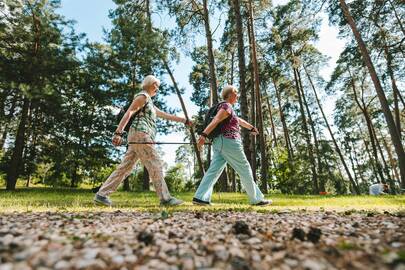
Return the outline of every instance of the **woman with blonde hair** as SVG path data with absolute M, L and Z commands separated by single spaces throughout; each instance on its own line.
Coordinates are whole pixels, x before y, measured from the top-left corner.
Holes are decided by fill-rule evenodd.
M 239 126 L 249 129 L 253 135 L 258 135 L 258 130 L 248 122 L 236 116 L 235 112 L 233 111 L 232 107 L 237 101 L 238 95 L 236 87 L 227 84 L 222 91 L 222 97 L 225 102 L 219 105 L 217 114 L 211 122 L 204 130 L 198 140 L 198 146 L 201 147 L 210 133 L 223 121 L 226 120 L 220 130 L 220 135 L 213 139 L 213 157 L 209 168 L 205 174 L 193 198 L 193 203 L 199 205 L 210 205 L 213 187 L 224 169 L 227 163 L 240 175 L 241 182 L 247 193 L 251 204 L 261 206 L 271 204 L 272 200 L 265 200 L 264 196 L 253 179 L 252 171 L 243 150 Z
M 135 117 L 130 128 L 128 136 L 128 142 L 138 142 L 129 145 L 126 153 L 123 159 L 116 169 L 102 186 L 94 197 L 94 201 L 104 205 L 111 206 L 112 202 L 108 197 L 112 192 L 116 191 L 119 185 L 132 171 L 138 159 L 147 169 L 151 180 L 162 205 L 180 205 L 182 201 L 171 196 L 164 180 L 163 163 L 153 143 L 156 135 L 156 117 L 162 118 L 170 121 L 181 122 L 189 126 L 192 123 L 184 118 L 169 114 L 162 111 L 155 107 L 151 98 L 156 95 L 160 84 L 159 79 L 152 75 L 149 75 L 144 78 L 142 85 L 143 90 L 135 96 L 129 108 L 121 119 L 112 139 L 113 146 L 119 146 L 122 142 L 122 137 L 124 129 L 133 114 L 140 111 Z

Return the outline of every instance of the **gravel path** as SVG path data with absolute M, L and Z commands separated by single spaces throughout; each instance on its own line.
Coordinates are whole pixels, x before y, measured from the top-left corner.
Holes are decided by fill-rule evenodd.
M 209 213 L 203 212 L 159 213 L 147 213 L 114 211 L 94 213 L 24 213 L 2 214 L 0 218 L 0 270 L 11 269 L 255 269 L 386 269 L 405 270 L 405 217 L 400 214 L 393 214 L 319 212 L 244 213 L 236 212 Z

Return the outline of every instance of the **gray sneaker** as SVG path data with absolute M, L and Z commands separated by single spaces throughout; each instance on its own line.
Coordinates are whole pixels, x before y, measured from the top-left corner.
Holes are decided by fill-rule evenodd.
M 174 206 L 178 205 L 183 204 L 183 201 L 179 199 L 172 197 L 170 199 L 165 201 L 161 201 L 160 204 L 162 206 Z
M 112 205 L 112 201 L 106 196 L 103 196 L 96 194 L 93 200 L 97 203 L 100 204 L 107 206 L 111 206 Z
M 192 200 L 192 202 L 194 205 L 207 206 L 211 206 L 212 204 L 211 202 L 205 201 L 199 199 L 194 197 Z
M 259 202 L 255 204 L 252 205 L 254 206 L 262 206 L 271 205 L 273 203 L 272 200 L 268 200 L 264 199 Z

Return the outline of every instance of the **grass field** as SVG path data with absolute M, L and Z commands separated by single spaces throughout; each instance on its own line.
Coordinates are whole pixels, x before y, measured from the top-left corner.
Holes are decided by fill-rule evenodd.
M 181 206 L 170 208 L 170 211 L 208 211 L 212 212 L 221 211 L 256 211 L 265 212 L 293 210 L 342 211 L 380 211 L 401 212 L 405 211 L 405 195 L 389 196 L 339 196 L 281 195 L 282 194 L 266 196 L 273 200 L 273 205 L 264 207 L 254 207 L 248 204 L 247 196 L 242 193 L 214 193 L 212 200 L 215 205 L 208 207 L 195 206 L 191 204 L 193 193 L 172 194 L 184 200 L 185 204 Z M 144 211 L 155 212 L 162 211 L 163 207 L 159 207 L 159 202 L 154 192 L 144 192 L 140 193 L 128 192 L 115 192 L 111 197 L 114 203 L 113 207 L 106 207 L 95 205 L 92 200 L 94 195 L 90 190 L 82 189 L 62 189 L 40 188 L 33 188 L 31 189 L 21 189 L 11 192 L 4 190 L 0 190 L 0 213 L 21 212 L 62 211 L 74 212 L 89 211 L 113 211 L 117 210 L 126 211 Z

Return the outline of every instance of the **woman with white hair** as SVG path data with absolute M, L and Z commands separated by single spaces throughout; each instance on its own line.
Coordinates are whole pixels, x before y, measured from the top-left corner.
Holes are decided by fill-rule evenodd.
M 182 201 L 171 196 L 164 180 L 163 163 L 153 143 L 156 135 L 156 117 L 172 121 L 181 122 L 189 126 L 192 123 L 184 118 L 169 114 L 162 111 L 155 107 L 151 98 L 156 95 L 161 81 L 152 75 L 148 75 L 144 79 L 142 86 L 143 90 L 135 96 L 129 108 L 121 119 L 112 139 L 113 146 L 119 146 L 122 142 L 122 137 L 124 129 L 132 115 L 139 111 L 132 123 L 128 136 L 129 142 L 136 142 L 141 144 L 130 144 L 123 159 L 116 169 L 102 186 L 94 197 L 94 201 L 104 205 L 111 206 L 112 202 L 108 197 L 112 192 L 116 191 L 119 185 L 132 171 L 138 159 L 147 168 L 150 178 L 159 197 L 161 205 L 180 205 Z
M 219 105 L 217 114 L 208 126 L 204 130 L 198 140 L 198 146 L 200 147 L 204 144 L 207 137 L 222 121 L 226 120 L 220 130 L 220 135 L 214 138 L 213 143 L 213 157 L 209 168 L 205 174 L 193 198 L 193 203 L 200 205 L 210 205 L 213 187 L 224 169 L 227 163 L 240 175 L 241 182 L 247 193 L 251 204 L 261 206 L 271 204 L 271 200 L 265 200 L 264 196 L 253 179 L 252 171 L 243 150 L 239 126 L 249 129 L 253 135 L 257 135 L 258 131 L 255 127 L 246 121 L 236 116 L 235 112 L 233 111 L 232 106 L 237 102 L 238 94 L 236 87 L 227 84 L 222 91 L 222 97 L 225 102 Z

